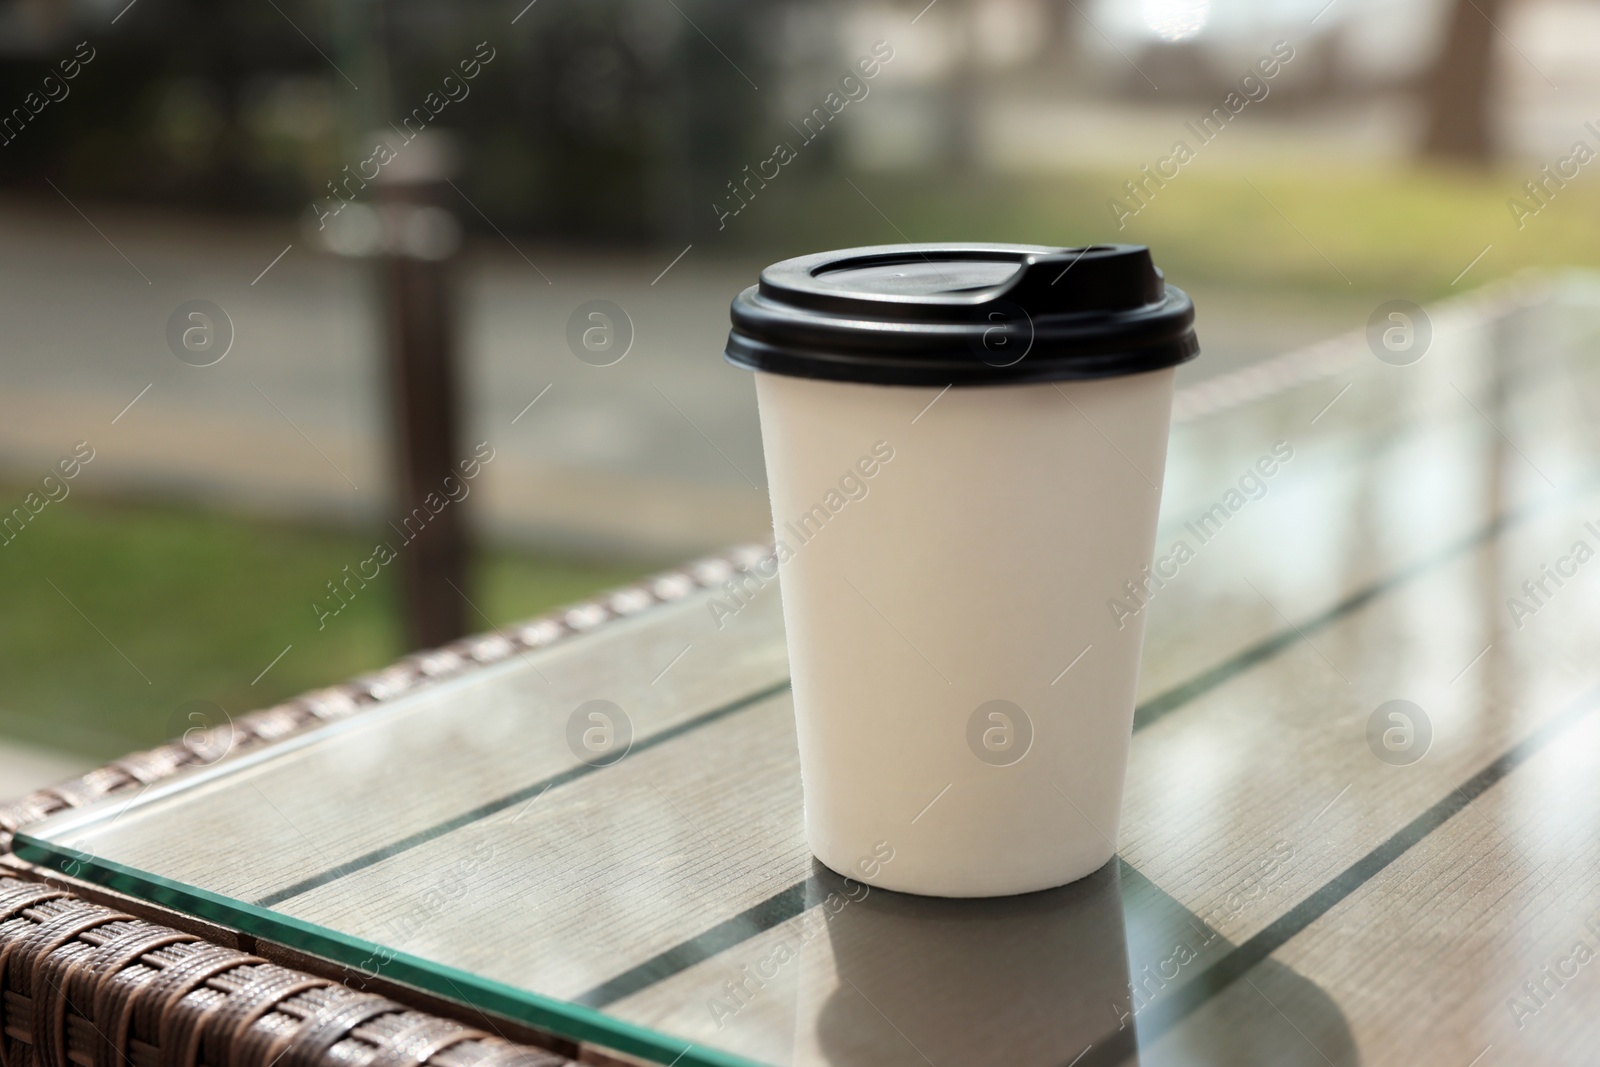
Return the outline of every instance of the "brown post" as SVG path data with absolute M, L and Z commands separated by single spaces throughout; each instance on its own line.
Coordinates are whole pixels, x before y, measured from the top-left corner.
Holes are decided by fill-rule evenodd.
M 1490 164 L 1495 154 L 1495 141 L 1491 127 L 1493 69 L 1498 32 L 1494 22 L 1504 8 L 1501 0 L 1455 0 L 1450 6 L 1446 34 L 1425 87 L 1426 127 L 1422 149 L 1426 156 L 1479 166 Z
M 405 638 L 410 648 L 432 648 L 464 635 L 468 626 L 468 537 L 462 505 L 450 500 L 448 487 L 461 481 L 457 463 L 466 457 L 461 441 L 451 274 L 460 231 L 454 218 L 442 206 L 448 188 L 448 145 L 418 140 L 403 146 L 381 176 L 380 199 L 386 246 L 378 264 L 387 302 L 387 342 L 398 492 L 396 517 L 391 523 L 399 570 Z

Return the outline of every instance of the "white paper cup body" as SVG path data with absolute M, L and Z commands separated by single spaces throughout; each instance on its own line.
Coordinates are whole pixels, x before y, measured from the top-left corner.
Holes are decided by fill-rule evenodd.
M 836 872 L 885 888 L 938 896 L 995 896 L 1035 891 L 1074 881 L 1101 867 L 1115 854 L 1145 616 L 1113 611 L 1110 600 L 1135 608 L 1123 584 L 1143 585 L 1152 558 L 1172 403 L 1173 368 L 1095 380 L 952 388 L 884 386 L 755 373 L 793 684 L 808 840 L 817 858 Z

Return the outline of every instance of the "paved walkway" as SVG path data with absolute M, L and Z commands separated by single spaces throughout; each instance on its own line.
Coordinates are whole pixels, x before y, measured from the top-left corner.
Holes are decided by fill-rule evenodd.
M 79 203 L 87 219 L 65 204 L 0 202 L 6 256 L 0 264 L 0 314 L 8 327 L 0 377 L 0 471 L 29 479 L 86 439 L 97 452 L 75 489 L 171 495 L 278 516 L 350 519 L 382 514 L 386 502 L 385 415 L 376 291 L 365 265 L 315 251 L 306 234 L 287 224 L 217 222 Z M 498 453 L 474 489 L 478 518 L 494 536 L 524 543 L 672 557 L 762 535 L 768 523 L 752 378 L 720 360 L 729 300 L 764 264 L 664 249 L 657 253 L 598 254 L 490 240 L 468 248 L 460 277 L 461 327 L 470 441 L 490 440 Z M 1197 291 L 1205 358 L 1182 371 L 1192 381 L 1359 325 L 1370 310 L 1363 304 L 1296 303 Z M 235 326 L 235 342 L 222 362 L 201 369 L 178 360 L 166 343 L 166 321 L 178 305 L 195 298 L 221 305 Z M 567 320 L 580 303 L 608 299 L 626 310 L 636 334 L 629 354 L 614 366 L 595 367 L 576 359 L 566 343 Z

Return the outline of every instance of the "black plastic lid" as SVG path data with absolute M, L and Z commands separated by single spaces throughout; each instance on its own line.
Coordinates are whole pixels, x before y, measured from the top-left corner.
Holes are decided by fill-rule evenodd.
M 724 357 L 736 365 L 790 376 L 891 385 L 925 386 L 1007 384 L 1120 376 L 1174 366 L 1199 354 L 1190 297 L 1165 283 L 1145 246 L 1097 245 L 1082 248 L 954 243 L 886 245 L 814 254 L 774 264 L 732 302 L 732 325 Z

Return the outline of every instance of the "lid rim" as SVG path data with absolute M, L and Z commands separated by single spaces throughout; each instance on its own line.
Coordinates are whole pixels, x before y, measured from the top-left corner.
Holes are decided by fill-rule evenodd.
M 731 338 L 723 354 L 727 363 L 744 369 L 790 377 L 863 384 L 920 387 L 949 385 L 955 387 L 1037 384 L 1054 381 L 1082 381 L 1134 375 L 1174 367 L 1198 357 L 1201 349 L 1192 329 L 1182 336 L 1140 348 L 1118 348 L 1070 359 L 1035 359 L 1031 353 L 1013 365 L 1001 366 L 988 365 L 970 354 L 965 361 L 892 358 L 869 364 L 847 354 L 823 353 Z

